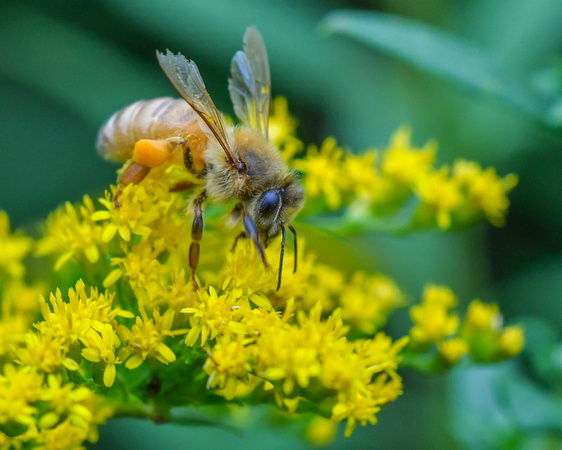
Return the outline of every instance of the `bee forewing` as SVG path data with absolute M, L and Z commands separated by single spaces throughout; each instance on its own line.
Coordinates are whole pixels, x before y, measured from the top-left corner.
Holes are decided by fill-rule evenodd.
M 270 69 L 265 45 L 259 31 L 253 27 L 249 27 L 244 36 L 244 51 L 237 52 L 231 61 L 231 78 L 229 82 L 229 90 L 236 115 L 245 125 L 255 128 L 267 137 L 268 131 L 271 90 Z
M 200 127 L 215 141 L 222 147 L 230 161 L 236 160 L 232 152 L 231 147 L 221 114 L 218 111 L 206 89 L 203 81 L 196 64 L 180 54 L 175 55 L 167 49 L 166 55 L 157 51 L 157 57 L 162 68 L 170 81 L 178 92 L 199 115 L 205 125 Z

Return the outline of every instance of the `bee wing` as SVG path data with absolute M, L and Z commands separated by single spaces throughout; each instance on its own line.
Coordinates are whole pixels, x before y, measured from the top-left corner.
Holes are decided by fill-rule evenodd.
M 229 90 L 236 116 L 246 125 L 255 128 L 267 138 L 269 120 L 271 88 L 270 69 L 265 45 L 259 31 L 253 27 L 249 27 L 244 36 L 244 51 L 238 51 L 234 56 L 231 63 L 231 77 L 229 81 Z
M 203 121 L 218 143 L 224 150 L 231 165 L 236 165 L 238 162 L 233 153 L 226 133 L 224 123 L 221 115 L 217 109 L 205 87 L 205 85 L 195 62 L 187 59 L 179 53 L 175 55 L 167 49 L 166 54 L 156 52 L 159 63 L 164 72 L 174 87 Z

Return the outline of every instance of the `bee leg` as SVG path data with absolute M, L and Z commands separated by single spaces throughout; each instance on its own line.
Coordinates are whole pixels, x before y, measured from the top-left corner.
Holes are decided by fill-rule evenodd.
M 245 212 L 243 218 L 244 225 L 246 232 L 247 237 L 251 239 L 254 243 L 259 253 L 263 263 L 266 268 L 270 267 L 266 259 L 263 245 L 262 244 L 258 230 L 254 222 L 250 216 Z
M 169 192 L 180 192 L 193 189 L 198 184 L 187 181 L 182 181 L 184 182 L 179 182 L 175 185 L 169 189 Z
M 278 283 L 276 291 L 277 290 L 278 292 L 281 286 L 282 274 L 284 256 L 286 237 L 286 230 L 284 225 L 279 225 L 281 226 L 282 236 L 281 247 L 280 260 L 278 278 Z
M 145 166 L 134 161 L 132 161 L 123 171 L 118 179 L 118 186 L 116 192 L 114 196 L 114 204 L 117 208 L 121 206 L 119 205 L 118 199 L 122 192 L 125 186 L 132 183 L 136 184 L 142 181 L 149 172 L 150 171 L 150 167 Z
M 191 235 L 192 240 L 189 251 L 189 263 L 191 270 L 191 278 L 195 289 L 197 290 L 199 286 L 198 285 L 195 278 L 195 272 L 198 264 L 200 248 L 199 242 L 201 241 L 203 233 L 203 218 L 202 205 L 206 198 L 206 193 L 204 190 L 194 201 L 193 205 L 194 209 L 194 216 Z
M 188 140 L 186 140 L 185 146 L 183 152 L 183 159 L 184 165 L 188 171 L 194 174 L 195 174 L 194 167 L 194 163 L 190 145 Z
M 247 232 L 243 231 L 234 239 L 234 242 L 232 247 L 231 252 L 234 252 L 236 248 L 237 244 L 239 240 L 247 237 L 246 233 Z
M 241 203 L 237 203 L 233 209 L 231 215 L 231 219 L 233 223 L 237 223 L 242 217 L 244 210 L 244 205 Z
M 296 273 L 297 269 L 298 252 L 297 239 L 297 233 L 295 229 L 292 225 L 289 224 L 288 227 L 292 234 L 293 234 L 294 240 L 294 269 L 293 273 Z

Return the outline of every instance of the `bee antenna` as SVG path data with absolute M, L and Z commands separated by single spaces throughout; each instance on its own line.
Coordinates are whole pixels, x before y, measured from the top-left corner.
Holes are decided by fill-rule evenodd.
M 286 230 L 284 226 L 285 225 L 281 225 L 282 237 L 281 246 L 280 261 L 278 279 L 277 291 L 279 291 L 280 287 L 281 287 L 282 273 L 284 254 L 285 248 L 286 234 Z
M 298 254 L 297 237 L 297 233 L 295 228 L 290 224 L 287 226 L 293 235 L 294 239 L 294 269 L 293 273 L 296 273 L 297 269 Z

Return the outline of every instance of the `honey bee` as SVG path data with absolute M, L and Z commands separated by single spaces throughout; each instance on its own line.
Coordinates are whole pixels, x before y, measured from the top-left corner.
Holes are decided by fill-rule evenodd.
M 204 188 L 197 194 L 193 203 L 194 218 L 192 223 L 189 262 L 194 288 L 199 289 L 195 277 L 203 232 L 203 203 L 207 200 L 218 203 L 237 200 L 232 212 L 234 219 L 242 222 L 245 230 L 235 239 L 246 237 L 253 241 L 266 268 L 269 267 L 264 251 L 271 239 L 281 233 L 282 237 L 277 291 L 280 287 L 287 227 L 294 237 L 295 255 L 294 271 L 297 267 L 297 234 L 291 222 L 304 205 L 304 191 L 295 172 L 287 168 L 278 149 L 268 139 L 271 83 L 268 57 L 262 37 L 256 28 L 249 27 L 244 36 L 244 49 L 235 54 L 231 63 L 231 75 L 228 86 L 235 113 L 242 123 L 238 126 L 227 125 L 211 99 L 196 64 L 179 54 L 156 52 L 160 66 L 182 99 L 165 97 L 138 101 L 115 113 L 100 129 L 97 140 L 97 152 L 106 159 L 126 163 L 125 168 L 118 179 L 118 188 L 113 200 L 118 207 L 118 197 L 124 186 L 142 181 L 152 168 L 169 162 L 183 164 L 187 170 L 203 181 Z

